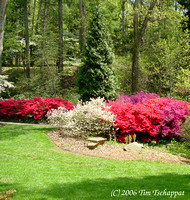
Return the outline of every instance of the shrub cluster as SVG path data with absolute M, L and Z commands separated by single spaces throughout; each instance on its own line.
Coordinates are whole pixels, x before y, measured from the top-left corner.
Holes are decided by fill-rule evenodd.
M 39 119 L 47 117 L 50 124 L 64 127 L 64 133 L 71 135 L 87 137 L 85 136 L 101 136 L 109 138 L 114 138 L 114 132 L 118 141 L 124 143 L 126 142 L 125 138 L 130 135 L 131 137 L 135 136 L 137 140 L 146 141 L 157 140 L 165 138 L 166 139 L 179 136 L 184 132 L 184 128 L 189 126 L 189 119 L 182 130 L 181 128 L 188 116 L 188 107 L 190 107 L 189 103 L 171 98 L 156 98 L 157 94 L 149 94 L 142 92 L 138 93 L 138 94 L 130 96 L 122 96 L 115 101 L 111 101 L 105 102 L 104 98 L 90 99 L 90 101 L 85 102 L 79 101 L 76 107 L 71 103 L 63 99 L 57 98 L 43 98 L 36 97 L 31 100 L 15 100 L 11 99 L 3 101 L 0 101 L 0 118 L 14 119 L 12 118 L 21 119 Z
M 149 140 L 154 139 L 177 137 L 180 133 L 181 125 L 184 122 L 188 115 L 188 103 L 181 101 L 169 98 L 158 98 L 154 99 L 150 99 L 141 103 L 134 104 L 130 103 L 125 103 L 119 100 L 112 102 L 111 101 L 107 104 L 110 108 L 109 110 L 116 116 L 115 122 L 115 126 L 118 142 L 126 142 L 125 139 L 126 135 L 129 134 L 131 135 L 136 134 L 138 139 L 142 139 L 145 141 L 148 136 Z
M 67 130 L 71 130 L 69 134 L 79 135 L 77 136 L 101 135 L 105 137 L 109 135 L 113 136 L 113 126 L 116 134 L 117 141 L 124 143 L 126 142 L 125 138 L 129 135 L 136 136 L 137 140 L 146 141 L 153 141 L 165 138 L 178 137 L 181 133 L 181 126 L 188 116 L 188 104 L 189 103 L 170 98 L 157 98 L 158 96 L 153 93 L 151 94 L 140 92 L 135 95 L 129 96 L 121 96 L 119 100 L 106 102 L 102 98 L 92 99 L 86 103 L 79 102 L 76 107 L 76 108 L 67 112 L 67 109 L 63 108 L 55 109 L 47 113 L 49 123 L 59 126 L 64 126 Z
M 29 119 L 33 118 L 34 119 L 43 118 L 47 115 L 45 114 L 52 109 L 56 109 L 61 106 L 67 108 L 65 109 L 70 110 L 74 108 L 74 105 L 70 102 L 67 101 L 63 99 L 57 98 L 45 98 L 35 97 L 31 100 L 24 100 L 18 99 L 16 100 L 10 99 L 2 101 L 0 101 L 0 118 L 7 119 Z
M 55 125 L 60 126 L 64 126 L 64 130 L 67 130 L 67 133 L 71 135 L 82 136 L 84 137 L 89 136 L 95 136 L 112 137 L 114 134 L 114 116 L 109 110 L 108 112 L 108 107 L 105 106 L 106 104 L 103 98 L 98 98 L 96 99 L 90 99 L 90 101 L 85 102 L 79 101 L 75 109 L 68 111 L 64 108 L 53 109 L 53 110 L 47 113 L 47 116 L 49 123 Z
M 155 93 L 147 93 L 143 91 L 141 91 L 133 95 L 120 95 L 120 98 L 116 101 L 121 101 L 125 103 L 129 103 L 134 105 L 138 103 L 142 103 L 150 99 L 160 98 L 159 97 L 159 95 Z

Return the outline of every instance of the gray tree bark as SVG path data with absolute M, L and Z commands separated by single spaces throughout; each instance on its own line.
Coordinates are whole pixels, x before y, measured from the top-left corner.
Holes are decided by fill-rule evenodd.
M 33 36 L 34 24 L 35 17 L 36 5 L 36 0 L 34 0 L 34 6 L 33 10 L 32 23 L 32 34 Z
M 38 13 L 36 23 L 35 29 L 37 35 L 38 34 L 39 20 L 42 6 L 42 0 L 40 0 L 39 5 Z
M 138 91 L 139 73 L 139 61 L 140 51 L 142 47 L 142 43 L 143 39 L 147 26 L 149 20 L 153 10 L 157 2 L 157 0 L 151 1 L 149 9 L 147 14 L 145 17 L 141 28 L 139 28 L 139 20 L 138 11 L 140 0 L 135 0 L 135 4 L 134 6 L 135 10 L 134 19 L 134 48 L 132 62 L 132 82 L 131 89 L 132 93 L 136 92 Z
M 121 7 L 122 11 L 122 52 L 125 53 L 126 47 L 125 49 L 126 41 L 126 33 L 125 18 L 125 6 L 126 0 L 123 0 L 122 3 Z
M 9 0 L 0 0 L 0 75 L 2 72 L 2 60 L 3 44 L 4 32 L 4 28 L 6 16 L 6 9 L 7 1 Z
M 79 5 L 80 19 L 80 23 L 79 38 L 79 44 L 80 54 L 81 56 L 84 50 L 84 48 L 86 44 L 86 17 L 85 8 L 85 4 L 84 0 L 79 0 Z
M 26 67 L 26 77 L 29 78 L 30 78 L 30 57 L 29 42 L 29 35 L 28 20 L 28 10 L 27 6 L 28 6 L 27 0 L 24 0 L 24 16 L 25 32 L 25 43 L 26 41 L 25 51 Z
M 63 15 L 62 11 L 63 9 L 62 4 L 62 0 L 58 0 L 58 14 L 59 30 L 59 35 L 58 50 L 58 71 L 60 74 L 63 70 Z
M 48 8 L 49 0 L 45 0 L 44 3 L 44 9 L 43 16 L 42 31 L 42 64 L 41 68 L 43 72 L 45 65 L 46 63 L 47 65 L 46 60 L 45 52 L 46 54 L 45 49 L 45 36 L 46 30 L 47 18 Z
M 138 89 L 138 77 L 139 65 L 139 61 L 140 47 L 138 35 L 139 19 L 138 11 L 140 0 L 135 0 L 135 2 L 134 6 L 135 12 L 133 21 L 134 31 L 134 47 L 133 47 L 134 49 L 132 61 L 132 86 L 131 90 L 132 88 L 132 93 L 136 92 Z
M 19 28 L 18 29 L 19 25 L 19 16 L 18 18 L 19 12 L 19 8 L 17 8 L 16 13 L 17 11 L 16 25 L 16 38 L 18 38 Z M 15 65 L 18 66 L 19 64 L 19 54 L 20 53 L 16 52 L 15 59 Z

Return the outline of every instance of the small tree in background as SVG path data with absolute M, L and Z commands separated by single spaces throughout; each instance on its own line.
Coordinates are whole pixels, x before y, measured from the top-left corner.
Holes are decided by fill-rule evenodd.
M 8 76 L 4 76 L 6 75 L 2 76 L 4 75 L 0 75 L 0 93 L 4 92 L 6 88 L 10 88 L 15 86 L 10 82 L 7 81 Z
M 86 41 L 86 46 L 83 58 L 83 65 L 80 69 L 78 75 L 78 85 L 79 89 L 78 91 L 83 101 L 87 101 L 91 98 L 103 97 L 106 99 L 113 99 L 116 95 L 116 79 L 113 70 L 109 65 L 112 64 L 114 58 L 114 54 L 112 50 L 112 42 L 110 37 L 106 30 L 106 28 L 103 22 L 103 17 L 100 8 L 96 5 L 92 3 L 92 16 L 90 21 L 88 33 Z

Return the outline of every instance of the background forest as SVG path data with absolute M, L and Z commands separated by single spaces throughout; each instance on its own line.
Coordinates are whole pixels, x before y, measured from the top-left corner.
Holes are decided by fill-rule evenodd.
M 8 80 L 13 83 L 16 87 L 7 89 L 1 96 L 3 98 L 19 98 L 30 99 L 34 96 L 43 97 L 60 97 L 76 103 L 81 96 L 84 97 L 84 92 L 78 92 L 84 82 L 94 81 L 85 79 L 86 72 L 90 70 L 81 66 L 92 66 L 96 62 L 101 62 L 105 73 L 112 76 L 111 81 L 103 82 L 107 87 L 113 84 L 115 96 L 122 94 L 130 94 L 140 91 L 159 93 L 160 96 L 172 96 L 184 100 L 190 100 L 190 6 L 189 0 L 155 0 L 151 1 L 145 0 L 99 0 L 95 1 L 87 0 L 8 0 L 1 0 L 1 3 L 7 4 L 6 15 L 6 21 L 4 27 L 4 34 L 3 51 L 0 57 L 0 71 L 2 75 L 8 75 Z M 95 34 L 97 26 L 102 38 Z M 98 47 L 105 43 L 105 51 Z M 108 64 L 113 73 L 105 68 Z M 100 38 L 103 43 L 98 43 Z M 99 59 L 94 59 L 93 54 Z

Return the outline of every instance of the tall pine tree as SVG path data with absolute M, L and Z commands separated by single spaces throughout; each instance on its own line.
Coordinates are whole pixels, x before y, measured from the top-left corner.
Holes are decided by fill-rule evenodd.
M 96 5 L 92 3 L 92 16 L 90 21 L 89 28 L 86 40 L 86 46 L 83 58 L 83 65 L 80 69 L 78 75 L 78 81 L 79 93 L 83 101 L 87 101 L 91 98 L 103 97 L 106 99 L 113 99 L 116 95 L 116 88 L 117 84 L 113 69 L 110 65 L 113 61 L 114 57 L 114 54 L 112 50 L 112 42 L 110 37 L 103 22 L 103 16 L 100 8 Z

